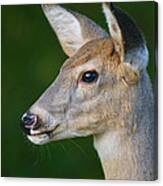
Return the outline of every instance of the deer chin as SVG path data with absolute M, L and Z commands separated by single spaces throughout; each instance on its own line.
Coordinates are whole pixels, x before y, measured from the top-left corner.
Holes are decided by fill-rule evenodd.
M 37 145 L 42 145 L 53 141 L 57 141 L 67 139 L 79 137 L 85 137 L 91 135 L 91 133 L 90 132 L 86 132 L 83 134 L 82 132 L 78 131 L 74 131 L 70 129 L 67 129 L 66 125 L 61 124 L 63 125 L 60 126 L 59 124 L 55 129 L 56 130 L 48 130 L 41 133 L 38 132 L 40 131 L 35 132 L 35 134 L 31 135 L 27 135 L 27 138 L 33 143 Z
M 35 135 L 36 136 L 27 135 L 27 138 L 33 143 L 37 145 L 41 145 L 49 142 L 49 138 L 50 139 L 48 134 L 47 133 L 43 133 L 45 134 Z
M 42 145 L 47 143 L 51 141 L 56 141 L 65 139 L 70 138 L 76 137 L 76 135 L 74 135 L 71 131 L 67 130 L 66 125 L 62 124 L 59 124 L 54 127 L 50 128 L 47 130 L 40 130 L 34 131 L 36 130 L 31 130 L 30 135 L 27 135 L 27 138 L 33 143 L 37 145 Z
M 47 130 L 48 129 L 44 130 L 46 129 L 32 130 L 30 131 L 30 135 L 27 135 L 27 138 L 33 143 L 37 145 L 41 145 L 49 142 L 53 136 L 55 132 L 55 134 L 56 134 L 60 132 L 60 128 L 59 130 L 56 129 L 58 129 L 60 125 L 58 124 L 59 125 L 55 125 L 55 127 L 52 127 Z
M 74 136 L 73 136 L 65 131 L 66 132 L 62 132 L 57 134 L 50 133 L 49 135 L 49 133 L 45 133 L 36 135 L 27 135 L 27 137 L 30 141 L 36 145 L 42 145 L 52 141 L 56 141 L 65 139 L 70 138 L 76 137 Z

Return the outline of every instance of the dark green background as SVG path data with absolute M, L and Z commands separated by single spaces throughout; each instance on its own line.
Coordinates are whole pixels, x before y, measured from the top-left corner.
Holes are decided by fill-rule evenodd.
M 13 6 L 2 6 L 2 131 L 2 176 L 19 177 L 42 177 L 65 178 L 87 178 L 102 179 L 104 178 L 99 159 L 93 147 L 93 141 L 91 137 L 68 140 L 52 143 L 42 146 L 36 146 L 29 142 L 23 134 L 20 128 L 20 117 L 51 83 L 57 75 L 60 68 L 64 61 L 67 57 L 63 52 L 56 37 L 48 23 L 39 5 L 15 5 Z M 144 33 L 150 53 L 150 60 L 148 68 L 152 80 L 154 79 L 155 63 L 154 65 L 155 30 L 154 2 L 139 2 L 135 3 L 115 3 L 120 7 L 128 12 L 134 18 L 141 29 Z M 94 20 L 107 30 L 107 26 L 101 8 L 101 4 L 70 4 L 65 6 L 86 15 Z

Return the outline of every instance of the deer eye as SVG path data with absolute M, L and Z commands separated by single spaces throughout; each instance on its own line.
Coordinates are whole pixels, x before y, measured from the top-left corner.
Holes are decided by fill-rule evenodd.
M 81 81 L 85 82 L 86 83 L 91 83 L 96 81 L 98 77 L 98 73 L 94 70 L 92 71 L 88 71 L 83 74 Z

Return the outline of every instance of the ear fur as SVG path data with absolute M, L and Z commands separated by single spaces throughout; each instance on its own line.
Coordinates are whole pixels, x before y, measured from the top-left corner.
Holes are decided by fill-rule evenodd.
M 68 56 L 72 56 L 79 48 L 87 42 L 91 40 L 101 38 L 109 36 L 108 35 L 103 29 L 91 20 L 85 16 L 79 14 L 72 11 L 67 10 L 62 7 L 58 5 L 52 4 L 48 4 L 50 5 L 42 5 L 43 12 L 44 12 L 48 20 L 56 34 L 59 40 L 64 51 Z
M 113 8 L 111 3 L 103 3 L 103 10 L 106 18 L 107 24 L 108 22 L 109 31 L 114 43 L 116 51 L 118 52 L 121 57 L 121 62 L 125 61 L 124 60 L 124 53 L 123 38 L 122 34 L 121 29 L 117 20 L 113 12 Z
M 118 51 L 121 56 L 121 62 L 127 63 L 130 67 L 136 71 L 140 72 L 146 68 L 148 61 L 148 52 L 144 38 L 141 31 L 138 28 L 135 23 L 130 16 L 120 9 L 116 7 L 111 3 L 104 3 L 103 6 L 104 13 L 107 21 L 110 33 L 110 35 L 113 39 L 115 45 Z

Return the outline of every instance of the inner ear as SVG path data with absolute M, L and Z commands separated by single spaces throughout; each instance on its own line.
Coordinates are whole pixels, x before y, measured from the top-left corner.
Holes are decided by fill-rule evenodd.
M 139 71 L 139 72 L 145 69 L 148 63 L 148 51 L 144 37 L 142 32 L 140 31 L 135 22 L 126 12 L 117 7 L 112 4 L 114 3 L 104 3 L 103 6 L 104 13 L 107 21 L 111 38 L 113 39 L 116 50 L 118 51 L 121 57 L 121 62 L 128 63 L 135 71 Z
M 116 50 L 119 54 L 121 58 L 122 63 L 124 59 L 124 51 L 123 38 L 121 29 L 117 19 L 115 15 L 114 14 L 114 7 L 113 7 L 112 3 L 103 3 L 103 10 L 107 21 L 110 34 L 110 35 L 112 39 Z
M 56 34 L 65 53 L 70 57 L 74 55 L 78 49 L 82 47 L 83 45 L 89 41 L 105 37 L 108 37 L 108 34 L 98 25 L 93 21 L 85 16 L 75 12 L 66 9 L 59 5 L 53 4 L 49 4 L 47 5 L 42 5 L 43 11 L 45 14 L 49 22 Z

